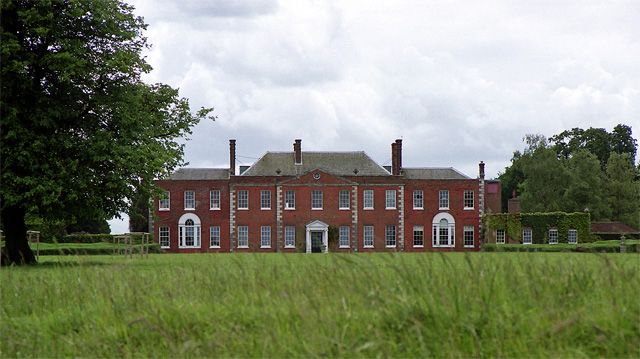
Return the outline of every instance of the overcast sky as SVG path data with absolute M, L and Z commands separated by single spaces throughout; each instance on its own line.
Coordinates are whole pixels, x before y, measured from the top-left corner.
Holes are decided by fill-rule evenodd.
M 293 140 L 301 137 L 303 150 L 363 150 L 383 166 L 391 163 L 390 143 L 397 138 L 403 138 L 403 165 L 409 167 L 454 167 L 471 177 L 477 176 L 477 163 L 483 159 L 490 179 L 507 167 L 513 151 L 524 148 L 522 137 L 528 133 L 542 133 L 548 137 L 572 127 L 602 127 L 610 131 L 618 122 L 632 126 L 636 140 L 640 131 L 640 0 L 578 1 L 572 0 L 504 1 L 405 1 L 147 0 L 131 1 L 149 25 L 146 34 L 152 47 L 145 55 L 154 69 L 145 79 L 149 82 L 163 82 L 179 88 L 182 96 L 189 98 L 194 109 L 215 106 L 216 122 L 204 121 L 196 126 L 184 152 L 191 167 L 228 167 L 228 139 L 236 138 L 239 164 L 250 164 L 267 151 L 291 151 Z

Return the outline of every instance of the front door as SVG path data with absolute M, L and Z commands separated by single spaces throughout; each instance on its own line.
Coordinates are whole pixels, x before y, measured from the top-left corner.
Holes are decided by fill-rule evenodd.
M 311 237 L 311 252 L 314 253 L 320 253 L 322 252 L 323 240 L 323 232 L 319 231 L 313 231 L 310 233 Z

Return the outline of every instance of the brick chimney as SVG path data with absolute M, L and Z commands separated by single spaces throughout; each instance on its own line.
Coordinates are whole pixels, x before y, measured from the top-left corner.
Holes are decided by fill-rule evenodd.
M 301 139 L 296 139 L 294 145 L 294 160 L 296 165 L 298 165 L 302 164 L 301 142 Z
M 229 159 L 230 163 L 229 168 L 230 176 L 235 176 L 236 172 L 235 173 L 236 162 L 235 164 L 236 158 L 236 140 L 234 139 L 230 139 L 229 142 Z
M 401 139 L 397 139 L 391 146 L 392 146 L 392 175 L 396 175 L 396 176 L 401 174 L 402 164 L 402 141 Z
M 479 164 L 479 177 L 482 179 L 486 178 L 485 177 L 485 165 L 483 161 L 482 160 Z

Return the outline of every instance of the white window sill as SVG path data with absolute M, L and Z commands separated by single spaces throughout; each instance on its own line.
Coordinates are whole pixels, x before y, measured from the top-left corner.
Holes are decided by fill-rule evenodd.
M 413 207 L 413 210 L 424 210 L 424 208 L 422 207 Z
M 170 246 L 161 246 L 161 249 L 170 249 Z
M 310 210 L 319 211 L 323 210 L 323 208 L 313 208 Z
M 195 210 L 195 208 L 184 208 L 184 210 Z
M 200 246 L 180 246 L 179 249 L 194 249 L 201 248 Z
M 396 248 L 396 245 L 385 245 L 385 248 Z
M 261 249 L 269 249 L 272 247 L 270 246 L 260 246 Z
M 159 208 L 159 211 L 170 211 L 170 209 L 168 208 Z
M 439 207 L 439 210 L 449 210 L 449 207 Z
M 286 207 L 283 209 L 288 210 L 295 210 L 295 207 Z
M 413 248 L 424 248 L 424 245 L 414 245 Z
M 366 245 L 362 247 L 365 248 L 374 248 L 374 246 L 373 245 L 369 246 L 370 245 Z
M 341 246 L 343 245 L 339 246 L 339 248 L 343 249 L 344 248 L 350 248 L 350 246 Z
M 222 209 L 219 208 L 210 208 L 211 211 L 218 211 Z
M 283 248 L 288 249 L 295 249 L 296 248 L 295 245 L 293 246 L 286 246 Z
M 339 210 L 350 210 L 350 208 L 348 207 L 340 207 Z
M 222 247 L 218 246 L 212 246 L 208 248 L 215 249 L 219 249 Z
M 262 212 L 263 211 L 271 210 L 271 208 L 261 208 Z
M 525 242 L 527 243 L 523 242 L 523 245 L 530 245 L 533 243 L 529 242 Z
M 246 246 L 238 246 L 239 249 L 247 249 L 250 247 Z
M 557 242 L 551 243 L 552 242 L 548 243 L 553 245 L 558 244 Z
M 364 207 L 363 210 L 374 210 L 374 208 L 372 207 Z
M 474 210 L 474 207 L 464 207 L 463 210 L 468 211 Z
M 398 208 L 394 207 L 385 207 L 385 210 L 395 210 Z
M 474 248 L 474 245 L 464 245 L 464 248 Z
M 248 208 L 238 208 L 238 210 L 243 211 L 247 211 L 250 209 Z
M 434 245 L 433 248 L 452 248 L 455 246 L 453 245 Z

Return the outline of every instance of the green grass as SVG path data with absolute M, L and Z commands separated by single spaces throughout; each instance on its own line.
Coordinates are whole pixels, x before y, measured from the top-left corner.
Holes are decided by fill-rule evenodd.
M 313 255 L 297 254 L 238 254 L 150 255 L 148 259 L 101 256 L 78 256 L 42 257 L 39 266 L 0 269 L 0 357 L 336 357 L 640 357 L 640 255 L 634 254 L 546 253 L 440 253 L 404 254 Z

